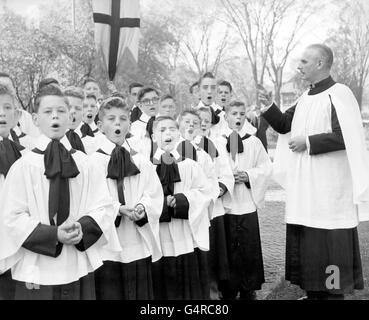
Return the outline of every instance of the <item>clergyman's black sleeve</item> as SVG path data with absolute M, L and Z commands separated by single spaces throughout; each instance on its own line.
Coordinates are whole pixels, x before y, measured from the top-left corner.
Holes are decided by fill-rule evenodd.
M 44 225 L 44 224 L 39 223 L 33 231 L 25 241 L 22 246 L 26 249 L 36 253 L 51 257 L 56 257 L 61 253 L 57 249 L 58 240 L 57 239 L 57 226 Z
M 271 107 L 268 110 L 261 114 L 261 115 L 269 124 L 275 131 L 281 134 L 283 134 L 287 133 L 291 131 L 291 126 L 296 107 L 296 105 L 293 106 L 287 110 L 283 113 L 281 111 L 277 106 L 273 103 Z
M 345 150 L 345 145 L 341 129 L 337 115 L 334 105 L 332 103 L 331 108 L 331 121 L 332 133 L 325 133 L 313 135 L 309 136 L 310 149 L 309 152 L 310 155 L 316 155 L 341 150 Z
M 83 216 L 83 217 L 78 220 L 78 221 L 81 225 L 83 234 L 82 240 L 76 245 L 75 245 L 78 250 L 81 251 L 85 251 L 98 241 L 101 236 L 102 236 L 103 232 L 93 218 L 89 216 Z

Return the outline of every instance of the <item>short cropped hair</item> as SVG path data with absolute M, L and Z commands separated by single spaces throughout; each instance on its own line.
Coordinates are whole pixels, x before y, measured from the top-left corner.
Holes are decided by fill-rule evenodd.
M 66 88 L 65 88 L 63 92 L 66 97 L 72 97 L 77 98 L 83 100 L 84 100 L 85 97 L 82 89 L 78 87 L 71 86 Z
M 97 103 L 97 98 L 95 94 L 91 93 L 90 93 L 86 95 L 84 99 L 94 99 Z
M 136 82 L 132 82 L 131 84 L 130 82 L 128 89 L 129 89 L 129 93 L 131 93 L 132 89 L 135 88 L 140 87 L 138 88 L 143 88 L 144 86 L 143 84 Z
M 137 99 L 140 102 L 144 96 L 146 94 L 151 92 L 155 92 L 159 97 L 159 91 L 152 87 L 144 87 L 138 92 Z
M 127 98 L 124 96 L 125 95 L 117 91 L 113 93 L 112 92 L 111 97 L 118 97 L 124 100 Z
M 35 99 L 34 106 L 34 110 L 36 114 L 39 110 L 40 104 L 43 97 L 50 96 L 56 96 L 64 98 L 65 102 L 69 109 L 69 104 L 67 99 L 60 88 L 60 87 L 54 84 L 50 84 L 42 87 L 40 89 L 37 93 Z
M 10 79 L 10 80 L 12 84 L 14 88 L 15 86 L 15 84 L 13 79 L 9 74 L 4 72 L 0 72 L 0 78 L 6 78 Z
M 179 125 L 172 117 L 166 116 L 160 116 L 156 118 L 153 123 L 153 131 L 155 131 L 159 123 L 165 120 L 170 120 L 174 122 L 176 126 L 177 129 L 179 129 Z
M 192 115 L 196 117 L 200 120 L 201 120 L 200 117 L 197 112 L 192 109 L 186 109 L 182 111 L 179 116 L 178 121 L 180 123 L 186 115 Z
M 213 79 L 215 79 L 215 75 L 214 77 L 213 73 L 209 72 L 207 72 L 200 78 L 199 85 L 200 85 L 204 79 L 208 78 Z
M 94 82 L 94 83 L 98 84 L 98 81 L 95 79 L 91 77 L 86 77 L 88 78 L 85 78 L 83 82 L 83 86 L 84 86 L 88 83 L 90 82 Z
M 38 86 L 38 90 L 39 90 L 44 87 L 48 85 L 53 84 L 59 86 L 59 82 L 54 78 L 48 77 L 50 78 L 45 78 L 41 80 Z
M 162 102 L 168 99 L 172 99 L 174 102 L 175 100 L 173 96 L 169 94 L 167 94 L 163 95 L 160 99 L 160 102 Z
M 0 84 L 0 95 L 8 95 L 12 98 L 13 102 L 14 103 L 16 99 L 15 94 L 14 96 L 14 91 L 8 86 L 4 84 Z
M 332 52 L 331 48 L 324 44 L 313 44 L 308 46 L 309 49 L 314 49 L 318 50 L 325 60 L 325 62 L 327 69 L 331 69 L 334 59 L 333 50 Z
M 246 104 L 244 102 L 237 100 L 235 100 L 230 102 L 229 106 L 226 106 L 226 113 L 228 113 L 231 109 L 233 107 L 243 107 L 246 111 Z
M 198 89 L 199 85 L 199 81 L 194 82 L 190 87 L 189 90 L 190 94 L 193 94 L 193 91 L 196 86 Z
M 196 112 L 196 113 L 200 118 L 200 113 L 203 112 L 210 114 L 212 117 L 212 113 L 210 109 L 211 108 L 200 107 Z
M 231 83 L 225 80 L 222 80 L 218 82 L 218 86 L 225 86 L 229 88 L 230 92 L 231 93 L 232 93 L 232 89 L 233 91 Z
M 98 117 L 101 121 L 103 119 L 105 115 L 107 110 L 111 110 L 113 108 L 121 109 L 129 115 L 130 109 L 129 107 L 123 99 L 119 97 L 110 97 L 106 99 L 105 99 L 101 105 L 99 110 Z

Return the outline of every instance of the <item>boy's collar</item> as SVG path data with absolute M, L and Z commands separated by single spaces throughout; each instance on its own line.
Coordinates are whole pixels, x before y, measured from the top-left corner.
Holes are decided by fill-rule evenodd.
M 166 151 L 163 150 L 159 148 L 158 147 L 153 157 L 155 160 L 160 161 L 161 157 Z M 174 149 L 170 152 L 177 162 L 180 158 L 180 156 L 178 152 L 175 147 L 175 149 Z
M 92 131 L 95 131 L 97 128 L 98 130 L 98 128 L 94 121 L 90 124 L 89 124 L 86 122 L 90 127 Z
M 208 108 L 210 107 L 215 111 L 219 109 L 223 111 L 222 107 L 221 107 L 214 102 L 210 105 L 205 105 L 201 100 L 197 106 L 197 110 L 198 109 L 202 107 Z
M 150 120 L 151 117 L 145 113 L 143 112 L 140 117 L 140 120 L 146 123 Z
M 52 139 L 49 138 L 43 134 L 41 134 L 36 140 L 35 147 L 41 151 L 45 151 L 48 145 Z M 60 139 L 60 141 L 69 152 L 72 148 L 72 147 L 69 141 L 65 135 Z
M 100 140 L 101 142 L 99 146 L 101 150 L 105 152 L 107 154 L 111 155 L 112 152 L 116 146 L 116 144 L 112 142 L 104 135 Z M 122 146 L 124 148 L 130 153 L 131 151 L 131 149 L 129 145 L 126 140 L 125 140 Z
M 246 118 L 243 126 L 240 131 L 235 131 L 242 137 L 246 135 L 247 134 L 251 135 L 255 135 L 255 134 L 257 130 L 255 127 L 254 128 Z M 227 127 L 225 130 L 225 135 L 228 136 L 235 130 L 230 129 L 227 125 Z
M 81 128 L 84 123 L 82 120 L 80 123 L 76 128 L 75 130 L 74 128 L 74 132 L 76 132 L 81 138 L 82 136 Z

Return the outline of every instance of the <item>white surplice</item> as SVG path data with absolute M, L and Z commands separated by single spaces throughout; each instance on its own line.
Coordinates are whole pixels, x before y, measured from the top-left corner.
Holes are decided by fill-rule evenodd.
M 124 198 L 127 206 L 134 207 L 138 204 L 142 204 L 145 208 L 148 219 L 148 223 L 141 227 L 137 226 L 135 222 L 131 221 L 128 217 L 123 216 L 120 225 L 117 229 L 118 235 L 122 249 L 122 252 L 112 252 L 108 250 L 104 250 L 104 260 L 126 263 L 146 258 L 152 256 L 152 261 L 156 261 L 162 257 L 161 252 L 159 234 L 159 220 L 162 210 L 164 197 L 160 181 L 156 173 L 154 165 L 140 154 L 134 152 L 131 154 L 133 162 L 141 172 L 137 175 L 125 177 L 123 182 L 124 188 Z M 97 152 L 91 155 L 91 160 L 104 169 L 106 177 L 111 153 L 116 145 L 104 137 L 101 141 L 100 149 L 108 155 Z M 109 178 L 107 181 L 110 193 L 114 202 L 115 212 L 118 216 L 120 205 L 117 190 L 117 181 Z M 126 141 L 123 146 L 128 152 L 132 152 Z
M 233 173 L 240 171 L 245 171 L 249 178 L 250 189 L 243 183 L 238 183 L 234 185 L 233 193 L 231 194 L 225 193 L 223 202 L 228 214 L 241 215 L 254 212 L 259 208 L 263 208 L 265 195 L 267 188 L 269 178 L 270 179 L 272 171 L 272 163 L 261 142 L 257 137 L 251 135 L 242 141 L 244 150 L 242 153 L 236 153 L 234 160 L 231 155 L 231 154 L 227 152 L 227 157 Z M 245 127 L 237 133 L 242 137 L 246 135 L 247 131 L 246 127 Z M 229 136 L 232 132 L 232 130 L 228 128 L 224 135 Z M 226 138 L 223 138 L 223 151 L 226 147 Z
M 115 213 L 103 170 L 88 159 L 84 153 L 77 151 L 72 156 L 80 172 L 77 177 L 69 179 L 70 197 L 70 208 L 69 221 L 75 221 L 84 216 L 92 217 L 104 233 L 98 241 L 84 252 L 78 251 L 74 245 L 64 245 L 61 254 L 55 258 L 36 253 L 23 248 L 22 245 L 39 223 L 50 226 L 48 207 L 50 182 L 45 175 L 44 155 L 29 151 L 12 166 L 7 176 L 0 201 L 2 208 L 0 212 L 0 273 L 11 268 L 13 279 L 20 281 L 44 285 L 58 285 L 74 282 L 99 268 L 103 262 L 101 251 L 103 245 L 108 244 L 111 251 L 117 251 L 121 250 L 114 226 Z M 36 147 L 43 152 L 51 140 L 42 134 L 37 140 Z M 72 149 L 68 140 L 65 136 L 60 140 L 67 150 Z
M 187 198 L 189 205 L 188 219 L 178 219 L 172 218 L 170 222 L 164 222 L 160 223 L 160 239 L 163 256 L 178 256 L 184 254 L 193 252 L 195 248 L 205 251 L 209 250 L 209 225 L 208 208 L 211 201 L 211 187 L 201 168 L 198 163 L 190 159 L 186 159 L 177 163 L 181 181 L 174 183 L 174 194 L 181 193 Z M 160 161 L 161 155 L 165 152 L 158 148 L 153 158 L 157 161 Z M 177 151 L 173 150 L 171 153 L 177 161 L 180 157 Z
M 308 150 L 301 152 L 292 152 L 288 147 L 288 138 L 284 135 L 280 136 L 276 152 L 278 156 L 274 165 L 274 175 L 276 179 L 286 190 L 286 223 L 295 224 L 324 229 L 343 229 L 356 227 L 360 221 L 369 220 L 369 157 L 366 149 L 365 138 L 359 106 L 352 92 L 347 86 L 337 83 L 328 89 L 315 95 L 308 95 L 308 90 L 299 98 L 292 123 L 290 137 L 305 136 L 332 132 L 331 121 L 331 106 L 333 102 L 341 128 L 346 150 L 338 151 L 315 155 L 309 155 Z

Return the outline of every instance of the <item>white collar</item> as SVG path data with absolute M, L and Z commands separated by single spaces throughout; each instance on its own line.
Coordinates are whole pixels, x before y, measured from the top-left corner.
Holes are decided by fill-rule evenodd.
M 94 131 L 97 129 L 98 129 L 98 128 L 95 123 L 94 121 L 90 124 L 88 124 L 93 132 Z
M 206 105 L 201 101 L 200 101 L 196 108 L 197 109 L 202 108 L 200 107 L 210 108 L 210 107 L 215 111 L 219 109 L 223 111 L 223 109 L 218 105 L 214 102 L 210 105 Z
M 153 157 L 155 160 L 160 161 L 161 156 L 165 153 L 165 151 L 159 148 L 158 147 Z M 175 149 L 174 149 L 170 152 L 177 162 L 178 160 L 179 158 L 180 160 L 180 156 L 177 150 Z
M 140 115 L 140 120 L 143 122 L 148 123 L 148 121 L 149 121 L 151 117 L 145 113 L 143 112 L 141 116 Z
M 47 147 L 51 140 L 51 139 L 47 137 L 43 134 L 42 134 L 36 139 L 35 146 L 35 147 L 41 151 L 45 151 Z M 69 141 L 65 135 L 61 138 L 61 140 L 60 141 L 69 152 L 72 148 Z
M 257 129 L 250 124 L 247 119 L 246 119 L 244 124 L 240 131 L 235 131 L 242 137 L 246 135 L 246 134 L 253 135 L 255 134 Z M 227 137 L 235 130 L 230 129 L 227 125 L 227 127 L 224 131 L 224 132 Z
M 18 137 L 22 134 L 22 132 L 19 126 L 17 125 L 13 128 L 12 128 L 14 132 L 15 132 Z
M 193 140 L 193 142 L 197 144 L 197 145 L 200 144 L 201 140 L 202 140 L 202 136 L 200 135 L 196 136 Z
M 106 153 L 106 154 L 111 155 L 111 154 L 113 150 L 116 146 L 116 144 L 112 142 L 104 135 L 101 139 L 100 142 L 100 146 L 99 144 L 100 149 Z M 130 154 L 131 150 L 131 149 L 126 140 L 125 140 L 121 147 L 125 148 Z

